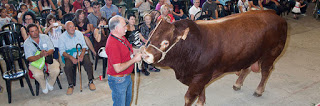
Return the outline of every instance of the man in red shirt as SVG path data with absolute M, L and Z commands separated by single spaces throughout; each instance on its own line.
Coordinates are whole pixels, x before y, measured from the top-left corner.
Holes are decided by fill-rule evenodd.
M 116 15 L 109 20 L 109 28 L 111 31 L 110 35 L 107 40 L 106 46 L 106 53 L 108 56 L 108 67 L 107 71 L 108 77 L 108 82 L 109 86 L 112 91 L 113 106 L 130 106 L 131 99 L 132 93 L 132 82 L 130 74 L 132 71 L 134 67 L 134 63 L 137 62 L 141 61 L 141 54 L 136 52 L 135 57 L 133 51 L 132 46 L 124 36 L 126 34 L 127 26 L 125 19 L 123 17 Z
M 72 5 L 73 5 L 74 12 L 75 12 L 79 9 L 82 9 L 82 4 L 83 0 L 75 0 Z

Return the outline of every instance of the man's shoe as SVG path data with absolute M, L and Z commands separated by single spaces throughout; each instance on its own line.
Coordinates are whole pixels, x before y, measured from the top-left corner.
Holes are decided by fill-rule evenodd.
M 90 90 L 92 91 L 96 90 L 96 88 L 94 84 L 95 83 L 89 83 L 88 85 Z
M 46 81 L 46 88 L 50 91 L 51 91 L 55 88 L 53 86 L 49 85 L 48 81 Z
M 67 93 L 65 94 L 70 95 L 73 93 L 73 89 L 75 88 L 72 87 L 68 87 L 67 92 Z
M 151 73 L 146 70 L 144 68 L 141 72 L 146 76 L 149 76 L 150 74 Z
M 48 88 L 46 86 L 46 89 L 44 89 L 41 91 L 45 94 L 49 93 L 48 92 Z

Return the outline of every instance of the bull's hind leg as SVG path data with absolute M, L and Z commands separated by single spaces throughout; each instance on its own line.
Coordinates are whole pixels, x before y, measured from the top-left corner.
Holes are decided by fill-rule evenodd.
M 205 96 L 205 90 L 204 88 L 198 98 L 198 100 L 196 104 L 196 106 L 204 106 L 205 100 L 206 99 Z
M 279 44 L 278 47 L 275 48 L 271 50 L 271 52 L 262 57 L 261 70 L 261 76 L 262 74 L 261 80 L 254 94 L 253 95 L 257 97 L 263 96 L 262 95 L 263 91 L 264 93 L 266 82 L 267 84 L 268 77 L 269 77 L 271 72 L 273 68 L 273 65 L 275 60 L 281 53 L 284 47 L 284 45 Z
M 240 74 L 236 82 L 233 86 L 233 89 L 236 91 L 240 90 L 242 85 L 243 85 L 243 83 L 245 79 L 250 72 L 250 70 L 248 69 L 244 69 L 240 71 Z

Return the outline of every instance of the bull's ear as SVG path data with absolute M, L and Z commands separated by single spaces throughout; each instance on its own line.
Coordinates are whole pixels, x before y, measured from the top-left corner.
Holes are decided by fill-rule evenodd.
M 182 39 L 185 40 L 186 39 L 189 32 L 189 27 L 187 28 L 183 31 L 183 35 L 182 36 L 178 36 L 178 39 Z

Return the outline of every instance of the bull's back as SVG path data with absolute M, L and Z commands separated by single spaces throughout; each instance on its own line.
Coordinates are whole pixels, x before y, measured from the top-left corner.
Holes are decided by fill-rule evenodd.
M 285 20 L 275 14 L 271 11 L 255 11 L 236 15 L 211 21 L 203 22 L 200 21 L 196 22 L 199 26 L 201 30 L 206 30 L 201 32 L 204 37 L 203 42 L 208 44 L 208 49 L 203 51 L 216 58 L 208 59 L 210 65 L 220 64 L 216 66 L 225 67 L 231 67 L 225 71 L 233 71 L 246 68 L 258 60 L 266 53 L 267 53 L 278 45 L 282 44 L 284 45 L 287 33 L 287 24 Z M 219 51 L 217 54 L 217 50 Z

